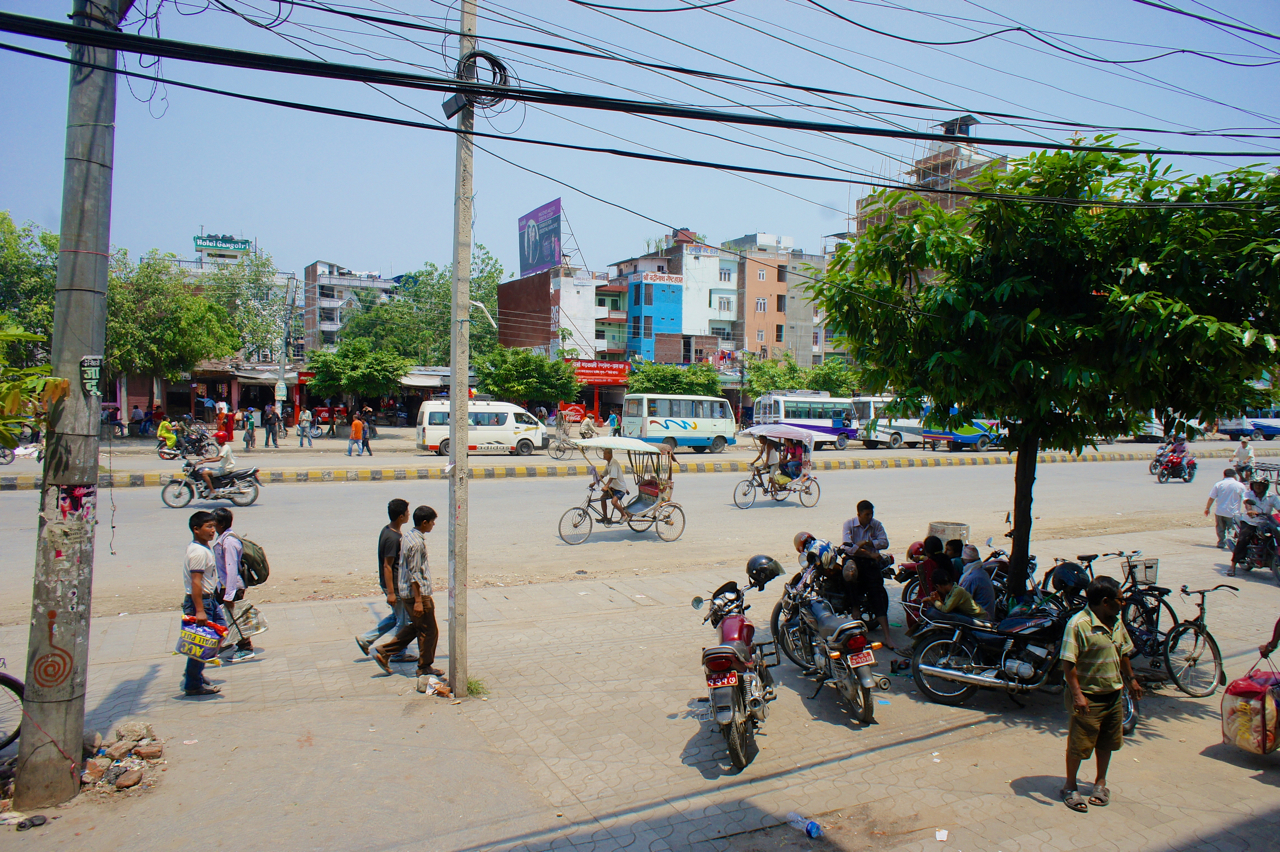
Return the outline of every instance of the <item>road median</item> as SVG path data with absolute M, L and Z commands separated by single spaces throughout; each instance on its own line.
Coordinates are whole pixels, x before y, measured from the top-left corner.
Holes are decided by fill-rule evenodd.
M 434 480 L 447 479 L 444 466 L 423 467 L 395 466 L 383 468 L 341 468 L 319 467 L 309 469 L 259 470 L 263 484 L 275 484 Z M 817 459 L 812 463 L 814 472 L 833 471 L 1012 465 L 1016 454 L 940 453 L 935 456 L 862 459 Z M 592 466 L 583 463 L 542 465 L 473 466 L 470 470 L 472 480 L 591 476 Z M 1039 464 L 1147 461 L 1156 455 L 1153 449 L 1141 451 L 1101 451 L 1078 454 L 1050 452 L 1039 453 Z M 98 488 L 160 487 L 174 478 L 170 472 L 106 472 L 99 476 Z M 681 463 L 680 474 L 711 473 L 749 473 L 751 468 L 750 462 L 733 460 Z M 37 490 L 41 478 L 34 474 L 0 475 L 0 491 Z M 1195 456 L 1199 460 L 1231 457 L 1232 449 L 1205 450 Z M 1259 458 L 1278 457 L 1280 452 L 1257 452 Z

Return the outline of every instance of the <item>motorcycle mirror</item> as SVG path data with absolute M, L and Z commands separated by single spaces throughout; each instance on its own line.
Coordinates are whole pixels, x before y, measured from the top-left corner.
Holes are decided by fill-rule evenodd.
M 993 547 L 994 540 L 993 537 L 989 536 L 985 545 L 989 548 Z
M 700 610 L 703 606 L 705 602 L 701 596 L 695 596 L 692 600 L 691 604 L 692 608 L 696 610 Z

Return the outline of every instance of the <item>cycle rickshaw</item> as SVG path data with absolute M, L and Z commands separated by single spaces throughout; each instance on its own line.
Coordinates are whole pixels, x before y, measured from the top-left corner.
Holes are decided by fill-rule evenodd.
M 626 525 L 635 532 L 645 532 L 652 528 L 663 541 L 676 541 L 684 531 L 685 519 L 682 507 L 671 500 L 675 462 L 671 452 L 663 445 L 653 445 L 634 438 L 616 437 L 597 437 L 577 441 L 576 445 L 586 458 L 587 451 L 601 453 L 606 449 L 616 452 L 625 452 L 636 489 L 636 497 L 624 497 L 624 509 L 629 517 L 605 516 L 600 506 L 601 477 L 593 464 L 592 482 L 588 484 L 588 496 L 580 506 L 569 509 L 560 520 L 558 528 L 559 537 L 569 545 L 585 542 L 590 535 L 594 521 L 608 527 Z
M 742 434 L 749 435 L 761 440 L 770 439 L 780 444 L 782 440 L 789 439 L 800 443 L 802 454 L 800 475 L 792 479 L 780 469 L 776 472 L 768 472 L 766 468 L 758 467 L 753 470 L 751 477 L 738 483 L 733 492 L 734 503 L 740 508 L 749 508 L 754 504 L 757 490 L 779 502 L 794 493 L 805 508 L 816 506 L 820 498 L 820 488 L 818 482 L 811 474 L 811 455 L 816 434 L 810 430 L 782 424 L 762 424 L 745 429 Z

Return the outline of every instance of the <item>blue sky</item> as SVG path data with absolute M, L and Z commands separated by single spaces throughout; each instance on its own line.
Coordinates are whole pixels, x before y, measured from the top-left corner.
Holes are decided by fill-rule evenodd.
M 650 14 L 596 11 L 565 0 L 481 0 L 480 34 L 526 85 L 625 98 L 664 100 L 737 111 L 919 130 L 964 111 L 989 110 L 1094 123 L 1184 129 L 1250 127 L 1280 137 L 1280 65 L 1241 69 L 1187 54 L 1125 67 L 1068 58 L 1016 32 L 962 46 L 916 46 L 853 26 L 802 0 L 740 0 L 710 9 Z M 191 257 L 193 236 L 203 230 L 256 238 L 282 269 L 299 271 L 316 258 L 390 275 L 450 260 L 455 156 L 453 135 L 308 114 L 173 87 L 146 103 L 120 86 L 111 241 L 136 253 L 155 248 Z M 716 171 L 490 141 L 483 146 L 547 177 L 534 175 L 477 152 L 474 235 L 512 271 L 517 265 L 517 217 L 560 196 L 583 262 L 596 270 L 639 252 L 665 228 L 561 186 L 552 177 L 671 225 L 692 228 L 717 242 L 759 230 L 794 237 L 796 246 L 816 252 L 823 235 L 845 229 L 845 213 L 866 188 L 775 178 L 743 178 Z M 953 41 L 1019 23 L 1111 60 L 1150 56 L 1167 47 L 1216 52 L 1241 62 L 1280 60 L 1280 40 L 1233 33 L 1128 0 L 1073 0 L 1069 3 L 989 0 L 822 0 L 822 5 L 875 29 L 923 40 Z M 792 131 L 649 119 L 611 112 L 517 106 L 477 122 L 477 130 L 828 175 L 834 166 L 896 179 L 919 151 L 918 143 L 870 138 L 840 140 Z M 366 24 L 299 7 L 270 31 L 198 0 L 165 1 L 157 18 L 162 37 L 307 58 L 305 47 L 330 60 L 441 75 L 452 67 L 457 43 L 438 35 L 373 29 Z M 63 65 L 0 51 L 0 208 L 54 230 L 59 223 L 68 69 Z M 164 77 L 248 93 L 419 120 L 423 116 L 364 85 L 164 61 Z M 796 106 L 781 90 L 756 90 L 491 42 L 486 35 L 609 50 L 669 64 L 940 105 L 938 110 L 916 110 L 790 93 L 811 106 Z M 1280 33 L 1280 4 L 1266 0 L 1171 0 L 1188 11 Z M 345 6 L 395 18 L 393 8 L 415 13 L 425 25 L 456 27 L 457 13 L 447 0 L 346 0 Z M 1122 138 L 1173 148 L 1259 151 L 1258 162 L 1275 167 L 1280 143 L 1137 134 Z M 64 21 L 70 0 L 0 0 L 3 10 Z M 1005 126 L 987 121 L 976 130 L 992 137 L 1063 140 L 1067 130 Z M 225 0 L 244 15 L 267 24 L 289 5 L 267 0 Z M 396 99 L 441 120 L 440 94 L 386 89 Z M 1213 173 L 1242 162 L 1223 159 L 1174 158 L 1183 169 Z M 672 9 L 698 0 L 600 0 L 622 6 Z M 61 54 L 63 45 L 0 34 L 0 41 Z M 139 22 L 158 0 L 139 0 L 129 20 Z M 151 85 L 134 81 L 133 90 L 145 100 Z

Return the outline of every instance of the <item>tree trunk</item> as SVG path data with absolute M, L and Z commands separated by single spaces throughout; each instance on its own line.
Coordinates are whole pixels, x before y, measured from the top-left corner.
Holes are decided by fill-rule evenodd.
M 1014 525 L 1011 560 L 1011 592 L 1016 597 L 1024 597 L 1027 591 L 1027 570 L 1029 562 L 1029 543 L 1032 524 L 1032 504 L 1039 443 L 1038 435 L 1024 435 L 1019 445 L 1015 466 Z

